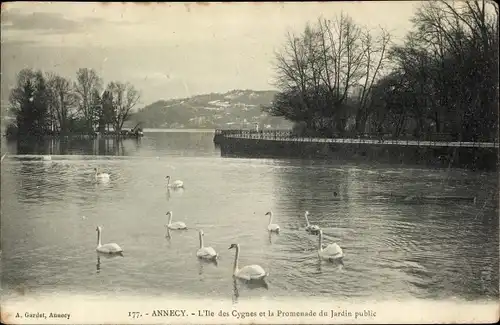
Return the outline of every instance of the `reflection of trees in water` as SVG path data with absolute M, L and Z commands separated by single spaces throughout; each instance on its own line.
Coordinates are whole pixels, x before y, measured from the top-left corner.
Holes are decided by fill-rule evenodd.
M 17 154 L 32 154 L 39 155 L 50 154 L 53 144 L 53 140 L 43 140 L 23 139 L 19 139 L 16 143 Z
M 94 149 L 96 144 L 97 144 L 97 152 L 93 152 L 95 153 L 93 154 L 104 155 L 124 156 L 125 152 L 122 139 L 112 138 L 101 138 L 96 141 L 94 141 Z
M 140 143 L 141 139 L 98 138 L 94 139 L 76 138 L 69 138 L 32 140 L 19 140 L 16 145 L 17 154 L 48 155 L 96 155 L 119 156 L 127 155 L 127 151 L 125 149 L 125 143 L 133 146 L 128 146 L 138 150 L 140 147 Z
M 46 155 L 92 155 L 123 156 L 128 155 L 132 152 L 146 151 L 150 150 L 153 151 L 155 156 L 160 152 L 179 152 L 183 155 L 187 154 L 202 155 L 205 153 L 210 155 L 220 153 L 215 147 L 213 141 L 213 132 L 153 132 L 148 134 L 143 138 L 126 138 L 102 137 L 93 139 L 72 137 L 64 137 L 53 139 L 23 140 L 8 142 L 9 146 L 16 149 L 9 149 L 10 154 L 23 154 Z

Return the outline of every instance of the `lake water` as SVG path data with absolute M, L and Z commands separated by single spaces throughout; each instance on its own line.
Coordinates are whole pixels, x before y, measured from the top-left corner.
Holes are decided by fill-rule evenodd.
M 301 296 L 352 299 L 458 299 L 463 300 L 498 299 L 498 174 L 460 170 L 413 168 L 293 159 L 256 159 L 222 158 L 213 143 L 213 132 L 147 132 L 141 140 L 52 142 L 40 147 L 20 147 L 2 142 L 2 152 L 10 152 L 1 165 L 1 240 L 2 294 L 11 295 L 28 292 L 42 294 L 61 293 L 146 295 L 150 296 L 236 298 Z M 241 245 L 240 265 L 259 264 L 269 273 L 268 288 L 234 285 L 231 275 L 235 250 L 227 250 L 233 242 Z M 324 228 L 324 243 L 336 242 L 345 250 L 344 266 L 317 261 L 318 237 L 305 233 L 304 210 L 310 211 L 310 221 Z M 399 195 L 442 195 L 477 196 L 477 203 L 457 202 L 423 203 L 390 198 L 391 193 Z M 103 226 L 103 243 L 116 241 L 124 250 L 124 257 L 111 258 L 97 257 L 96 250 L 96 225 Z M 195 255 L 198 248 L 198 229 L 204 229 L 205 245 L 214 247 L 221 257 L 218 266 L 199 262 Z M 166 237 L 165 226 L 168 210 L 173 211 L 174 221 L 184 221 L 190 229 Z M 267 211 L 273 211 L 275 223 L 280 225 L 282 232 L 269 238 L 267 231 Z M 166 190 L 166 175 L 185 181 L 185 190 Z M 109 183 L 96 183 L 93 176 L 95 166 L 112 175 Z M 52 154 L 52 161 L 42 161 L 40 154 Z

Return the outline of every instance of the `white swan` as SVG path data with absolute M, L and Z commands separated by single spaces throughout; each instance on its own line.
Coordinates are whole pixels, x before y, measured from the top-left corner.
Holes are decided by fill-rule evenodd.
M 200 247 L 197 252 L 197 257 L 202 259 L 213 260 L 215 261 L 218 257 L 218 255 L 215 250 L 211 247 L 204 247 L 204 242 L 203 240 L 204 234 L 203 230 L 199 230 L 199 235 Z
M 109 180 L 110 176 L 108 173 L 99 173 L 98 168 L 94 168 L 95 173 L 95 177 L 96 179 L 105 180 Z
M 123 256 L 123 251 L 121 247 L 118 244 L 114 243 L 110 243 L 102 245 L 101 242 L 101 233 L 102 229 L 99 225 L 96 229 L 97 233 L 97 244 L 96 251 L 100 253 L 108 254 L 119 255 Z
M 183 181 L 179 180 L 174 181 L 171 185 L 170 182 L 170 176 L 166 176 L 167 182 L 167 187 L 172 188 L 183 188 Z
M 188 228 L 184 222 L 176 222 L 172 223 L 173 214 L 172 211 L 170 211 L 165 214 L 169 217 L 168 222 L 168 223 L 169 224 L 165 225 L 168 229 L 175 230 L 184 230 Z
M 309 213 L 307 210 L 305 213 L 306 224 L 307 223 L 306 227 L 306 231 L 311 233 L 316 234 L 320 231 L 320 227 L 316 225 L 311 225 L 309 222 L 308 217 Z
M 245 280 L 262 280 L 268 275 L 262 267 L 258 265 L 251 265 L 245 266 L 240 269 L 238 264 L 239 260 L 239 255 L 240 249 L 239 244 L 232 244 L 228 249 L 236 248 L 235 258 L 234 262 L 233 271 L 233 276 Z
M 272 212 L 268 212 L 264 215 L 269 215 L 269 221 L 268 228 L 267 226 L 268 231 L 273 232 L 279 233 L 280 229 L 279 225 L 275 224 L 272 224 Z
M 323 259 L 332 262 L 337 261 L 342 262 L 342 260 L 341 260 L 344 256 L 343 252 L 339 245 L 335 243 L 327 245 L 324 249 L 322 245 L 323 235 L 323 234 L 322 230 L 319 230 L 318 256 Z

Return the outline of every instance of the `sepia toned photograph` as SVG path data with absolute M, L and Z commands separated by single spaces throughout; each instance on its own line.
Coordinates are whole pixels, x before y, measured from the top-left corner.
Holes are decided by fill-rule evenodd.
M 488 0 L 434 1 L 254 2 L 3 2 L 1 6 L 1 91 L 0 320 L 2 324 L 386 324 L 409 323 L 498 323 L 500 315 L 499 250 L 499 4 Z

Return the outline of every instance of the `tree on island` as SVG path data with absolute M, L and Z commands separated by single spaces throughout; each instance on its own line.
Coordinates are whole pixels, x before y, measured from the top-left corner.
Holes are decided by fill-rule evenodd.
M 17 134 L 21 134 L 29 136 L 39 136 L 45 134 L 48 129 L 47 117 L 49 114 L 48 106 L 49 102 L 47 86 L 43 75 L 41 71 L 34 71 L 31 69 L 24 69 L 19 72 L 16 86 L 11 91 L 9 98 L 10 106 L 10 110 L 16 118 Z
M 71 80 L 57 75 L 53 73 L 48 73 L 48 86 L 50 93 L 50 106 L 53 118 L 56 121 L 51 123 L 55 128 L 59 129 L 60 133 L 65 134 L 69 132 L 70 125 L 71 121 L 74 117 L 74 110 L 77 106 L 78 98 L 73 89 Z
M 97 122 L 97 116 L 99 116 L 99 105 L 95 105 L 99 98 L 99 94 L 102 90 L 102 80 L 93 69 L 81 68 L 77 71 L 77 80 L 74 87 L 79 99 L 79 104 L 78 109 L 83 118 L 86 123 L 86 129 L 89 131 L 93 131 Z
M 76 82 L 51 72 L 44 74 L 40 71 L 35 71 L 31 69 L 23 69 L 18 73 L 16 86 L 12 89 L 9 97 L 10 111 L 15 117 L 16 123 L 7 127 L 6 135 L 10 137 L 39 137 L 44 135 L 81 133 L 86 134 L 94 134 L 95 130 L 104 131 L 106 126 L 113 125 L 116 131 L 120 131 L 125 121 L 129 118 L 131 110 L 139 100 L 140 94 L 131 84 L 114 81 L 109 83 L 106 90 L 102 93 L 102 80 L 93 69 L 82 68 L 78 70 L 76 76 Z
M 115 131 L 120 132 L 122 128 L 125 121 L 127 121 L 130 116 L 131 110 L 139 101 L 140 97 L 140 93 L 136 90 L 134 86 L 129 83 L 124 83 L 116 81 L 108 83 L 107 89 L 107 93 L 109 96 L 107 99 L 107 103 L 110 104 L 111 114 L 111 120 Z

